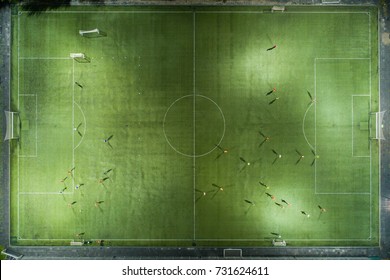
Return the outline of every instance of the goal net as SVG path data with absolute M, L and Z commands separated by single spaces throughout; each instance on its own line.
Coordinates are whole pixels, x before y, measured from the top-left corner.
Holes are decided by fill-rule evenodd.
M 285 247 L 287 245 L 285 241 L 282 239 L 273 239 L 272 241 L 272 245 L 276 247 Z
M 80 63 L 88 63 L 90 62 L 90 58 L 89 58 L 83 53 L 70 53 L 70 58 L 71 58 Z
M 285 10 L 285 6 L 274 6 L 271 8 L 271 12 L 284 12 Z
M 90 30 L 79 30 L 79 34 L 83 37 L 89 38 L 93 38 L 106 36 L 106 33 L 102 31 L 97 28 Z
M 375 136 L 371 137 L 373 139 L 379 139 L 383 140 L 385 139 L 383 131 L 383 121 L 384 115 L 386 111 L 381 111 L 383 112 L 376 112 L 370 113 L 370 123 L 374 123 L 372 119 L 374 119 L 375 129 Z M 375 119 L 372 117 L 375 116 Z
M 19 139 L 19 113 L 17 112 L 5 111 L 6 123 L 6 129 L 5 142 L 6 140 L 15 139 Z

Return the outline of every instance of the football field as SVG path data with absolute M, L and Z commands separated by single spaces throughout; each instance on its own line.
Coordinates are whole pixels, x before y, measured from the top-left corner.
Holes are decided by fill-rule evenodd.
M 19 113 L 16 132 L 19 138 L 11 144 L 11 242 L 15 245 L 68 245 L 72 242 L 92 241 L 92 245 L 137 246 L 272 246 L 272 240 L 284 240 L 288 246 L 379 246 L 379 145 L 375 138 L 377 128 L 374 113 L 379 111 L 378 66 L 378 10 L 374 7 L 287 7 L 285 12 L 270 12 L 270 7 L 86 7 L 80 6 L 31 14 L 15 8 L 12 17 L 12 81 L 11 110 Z M 72 58 L 72 53 L 84 57 Z

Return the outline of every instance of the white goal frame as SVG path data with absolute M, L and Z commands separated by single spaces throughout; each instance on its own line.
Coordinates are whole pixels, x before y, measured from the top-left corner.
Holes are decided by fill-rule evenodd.
M 89 30 L 79 30 L 79 35 L 83 37 L 90 38 L 101 37 L 106 36 L 106 33 L 97 28 Z
M 78 62 L 82 63 L 82 62 L 86 63 L 90 62 L 90 58 L 89 58 L 83 53 L 70 53 L 70 58 L 71 58 Z
M 3 111 L 5 112 L 6 122 L 6 134 L 4 140 L 4 141 L 14 139 L 19 139 L 19 135 L 16 135 L 14 128 L 15 124 L 15 118 L 17 120 L 19 120 L 19 113 L 17 112 L 7 111 Z M 17 125 L 19 122 L 16 123 Z
M 273 6 L 271 9 L 272 14 L 274 12 L 284 12 L 285 10 L 285 6 Z
M 372 115 L 375 115 L 375 137 L 372 137 L 372 139 L 379 140 L 385 140 L 382 127 L 383 125 L 383 121 L 384 113 L 387 111 L 382 111 L 380 112 L 374 112 L 370 113 L 370 117 L 371 119 Z

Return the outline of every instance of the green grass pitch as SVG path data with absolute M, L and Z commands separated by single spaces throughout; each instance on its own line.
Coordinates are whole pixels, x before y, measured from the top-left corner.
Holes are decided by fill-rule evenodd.
M 69 241 L 104 240 L 105 244 L 131 246 L 271 246 L 271 240 L 279 235 L 291 246 L 377 246 L 379 242 L 379 148 L 377 142 L 368 140 L 375 132 L 375 123 L 369 121 L 369 113 L 378 111 L 378 24 L 376 7 L 288 7 L 284 13 L 271 13 L 268 7 L 91 7 L 61 9 L 32 15 L 16 9 L 13 14 L 12 75 L 12 110 L 20 112 L 20 140 L 11 143 L 11 243 L 21 245 L 70 245 Z M 90 30 L 98 27 L 106 36 L 90 38 L 79 35 L 79 30 Z M 70 58 L 70 53 L 84 53 L 91 61 L 78 62 Z

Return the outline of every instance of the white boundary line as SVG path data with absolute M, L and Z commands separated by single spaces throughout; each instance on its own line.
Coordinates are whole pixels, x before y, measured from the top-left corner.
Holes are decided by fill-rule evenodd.
M 21 192 L 18 194 L 23 195 L 73 195 L 73 192 L 59 193 L 61 192 Z
M 190 10 L 176 11 L 170 11 L 166 10 L 168 11 L 45 11 L 41 14 L 102 14 L 100 13 L 109 14 L 190 14 L 194 12 Z M 18 13 L 22 14 L 26 14 L 29 12 L 23 12 L 21 11 Z
M 8 187 L 8 204 L 9 202 L 8 209 L 8 220 L 11 221 L 11 203 L 12 205 L 11 196 L 11 166 L 11 146 L 12 145 L 8 144 L 8 183 L 4 185 L 6 186 L 4 187 Z M 8 109 L 11 110 L 11 106 L 12 92 L 11 87 L 12 89 L 11 75 L 11 71 L 12 71 L 11 67 L 12 61 L 12 54 L 9 58 L 8 73 L 8 79 L 9 85 L 8 92 L 7 92 L 9 97 L 8 104 Z M 8 228 L 8 232 L 9 236 L 13 236 L 11 234 L 11 227 L 9 224 Z M 13 26 L 11 23 L 11 32 L 13 32 Z M 8 240 L 8 246 L 10 246 L 10 240 Z M 10 47 L 11 53 L 12 51 L 12 47 Z M 17 150 L 19 150 L 19 147 L 17 147 Z M 18 58 L 18 62 L 19 64 L 19 60 Z M 18 35 L 19 37 L 19 32 Z M 19 67 L 18 70 L 19 72 Z M 19 173 L 18 176 L 19 178 Z M 18 206 L 19 208 L 19 203 Z M 18 215 L 17 218 L 18 220 Z M 19 224 L 18 227 L 19 229 Z
M 193 13 L 193 240 L 196 240 L 196 193 L 195 188 L 196 190 L 196 64 L 195 66 L 196 60 L 196 30 L 195 26 L 196 22 L 196 15 L 194 11 Z
M 75 125 L 75 61 L 73 58 L 72 63 L 72 166 L 69 168 L 75 168 L 75 133 L 74 129 Z M 72 189 L 72 193 L 74 192 L 75 188 L 75 175 L 77 171 L 78 170 L 74 169 L 74 173 L 72 177 L 72 182 L 73 184 Z
M 68 57 L 21 57 L 18 59 L 23 60 L 69 60 L 73 58 Z
M 351 97 L 352 97 L 351 100 L 352 116 L 351 120 L 352 124 L 351 123 L 352 129 L 352 152 L 352 157 L 359 158 L 367 158 L 372 156 L 370 151 L 370 154 L 366 156 L 358 156 L 354 155 L 354 120 L 354 98 L 357 97 L 369 97 L 369 101 L 371 99 L 371 95 L 363 95 L 352 94 Z M 368 141 L 370 141 L 369 138 Z
M 315 57 L 314 62 L 314 98 L 316 102 L 314 104 L 314 149 L 314 156 L 317 156 L 317 136 L 316 132 L 317 122 L 317 110 L 316 106 L 317 100 L 317 70 L 316 72 L 317 64 L 317 60 Z M 317 171 L 317 160 L 315 160 L 314 163 L 314 185 L 315 185 L 314 189 L 314 193 L 317 194 L 317 175 L 316 177 Z
M 17 82 L 17 93 L 18 91 L 17 103 L 18 111 L 20 111 L 20 95 L 19 97 L 20 91 L 20 41 L 20 16 L 18 16 L 18 28 L 17 49 L 17 55 L 18 59 L 17 64 L 18 71 L 17 76 L 18 81 Z M 18 165 L 18 177 L 17 182 L 18 180 L 18 187 L 17 185 L 18 190 L 17 201 L 17 238 L 19 238 L 20 234 L 20 148 L 19 145 L 17 149 L 18 151 L 18 155 L 17 159 Z
M 305 126 L 306 118 L 307 114 L 312 106 L 313 106 L 314 102 L 310 104 L 307 108 L 304 115 L 302 125 L 302 129 L 304 137 L 309 147 L 315 152 L 315 148 L 311 144 L 308 139 L 305 132 Z
M 93 241 L 97 240 L 114 241 L 162 241 L 177 242 L 184 241 L 189 242 L 193 240 L 191 239 L 133 239 L 115 239 L 105 238 L 102 238 L 98 239 L 88 239 Z M 53 239 L 37 239 L 25 238 L 21 238 L 18 240 L 31 241 L 69 241 L 80 240 L 82 239 L 73 238 Z
M 377 32 L 378 36 L 377 42 L 378 46 L 377 48 L 378 60 L 377 58 L 378 64 L 378 93 L 379 91 L 378 100 L 378 106 L 380 112 L 381 110 L 381 71 L 380 73 L 381 65 L 380 57 L 381 35 L 380 37 L 381 32 L 380 27 L 381 29 L 381 24 L 379 24 L 379 13 L 377 16 L 376 22 L 378 22 Z M 378 147 L 379 151 L 378 160 L 378 166 L 379 166 L 378 170 L 379 192 L 379 199 L 378 197 L 379 205 L 379 213 L 378 217 L 379 233 L 381 233 L 381 224 L 382 226 L 381 219 L 381 210 L 382 208 L 380 196 L 381 196 L 381 187 L 382 189 L 381 180 L 381 141 L 378 141 Z M 379 234 L 379 238 L 381 242 L 381 234 Z M 370 149 L 371 147 L 371 142 L 370 144 Z M 370 188 L 370 193 L 372 192 Z M 371 200 L 372 202 L 372 197 Z
M 321 193 L 314 193 L 317 195 L 368 195 L 371 193 L 367 192 L 336 192 L 338 193 L 332 192 L 323 192 Z
M 219 11 L 196 11 L 196 13 L 209 14 L 259 14 L 263 14 L 272 15 L 276 14 L 280 15 L 291 14 L 367 14 L 367 12 L 353 12 L 343 11 L 339 12 L 333 11 L 335 12 L 329 11 L 323 11 L 325 12 L 317 11 L 307 12 L 293 11 L 289 11 L 287 10 L 282 13 L 273 13 L 270 11 Z
M 372 49 L 371 51 L 372 46 L 371 39 L 372 39 L 371 28 L 371 12 L 368 13 L 369 27 L 369 55 L 370 59 L 369 68 L 369 90 L 370 94 L 369 103 L 370 105 L 369 110 L 371 113 L 372 109 Z M 372 148 L 371 141 L 369 142 L 370 148 L 370 235 L 370 239 L 372 236 L 372 205 Z M 378 167 L 379 171 L 381 169 L 380 164 Z M 378 91 L 378 96 L 380 100 L 380 94 Z M 378 33 L 379 38 L 381 33 Z M 380 82 L 380 75 L 378 78 Z M 379 182 L 378 187 L 381 186 Z M 378 53 L 378 57 L 380 57 L 379 54 L 381 53 Z M 379 24 L 379 18 L 378 20 L 378 26 Z M 380 155 L 380 149 L 379 151 L 379 157 Z M 382 199 L 378 199 L 379 202 Z M 380 188 L 379 190 L 379 195 L 380 193 Z M 379 176 L 379 180 L 380 182 L 380 178 Z M 371 136 L 371 131 L 370 134 Z
M 148 239 L 142 238 L 144 239 L 137 239 L 133 238 L 125 239 L 118 239 L 103 238 L 99 239 L 90 239 L 93 241 L 97 240 L 114 241 L 132 241 L 136 242 L 138 241 L 142 242 L 147 241 L 156 241 L 177 242 L 187 242 L 194 241 L 191 239 Z M 299 239 L 293 238 L 295 239 L 283 239 L 286 241 L 323 241 L 327 242 L 338 241 L 367 241 L 371 238 L 354 238 L 348 239 L 344 238 L 338 239 L 309 239 L 305 238 Z M 244 241 L 248 242 L 253 241 L 257 242 L 262 241 L 267 241 L 271 242 L 271 238 L 247 239 L 228 239 L 210 238 L 208 239 L 197 239 L 197 241 L 220 241 L 222 242 L 233 241 L 239 242 Z M 38 239 L 24 238 L 20 238 L 17 240 L 28 241 L 72 241 L 77 240 L 73 238 L 53 239 Z M 76 239 L 79 240 L 81 239 Z
M 314 59 L 319 60 L 372 60 L 369 58 L 355 58 L 351 57 L 351 58 L 346 57 L 332 58 L 321 58 L 319 57 Z
M 251 12 L 239 11 L 235 12 L 215 11 L 196 11 L 198 12 L 190 11 L 110 11 L 66 11 L 62 12 L 54 11 L 48 11 L 47 13 L 118 13 L 190 13 L 194 13 L 194 23 L 195 21 L 195 13 L 264 13 L 262 12 Z M 19 63 L 20 59 L 70 59 L 68 58 L 23 58 L 19 57 L 20 35 L 20 17 L 18 17 L 18 107 L 19 105 L 19 85 L 20 81 L 19 77 Z M 105 240 L 146 241 L 191 241 L 191 239 L 105 239 Z M 299 14 L 303 13 L 308 14 L 318 13 L 325 14 L 362 14 L 368 12 L 288 12 Z M 266 241 L 270 239 L 197 239 L 200 241 L 205 241 L 209 240 L 212 241 L 216 240 L 223 241 Z M 367 240 L 365 239 L 310 239 L 310 241 L 335 241 L 339 240 L 351 241 L 355 240 L 358 241 Z M 23 239 L 19 238 L 19 240 L 73 240 L 71 239 Z M 370 193 L 328 193 L 331 194 L 343 194 L 347 195 L 354 194 L 363 194 L 361 195 L 370 194 L 371 197 L 371 190 Z M 314 71 L 315 73 L 315 98 L 316 96 L 316 61 L 315 63 Z M 18 194 L 18 234 L 19 236 L 19 198 Z M 194 65 L 194 101 L 195 99 L 195 63 Z M 18 175 L 18 193 L 21 194 L 31 194 L 29 193 L 20 193 L 19 190 L 20 184 Z M 291 241 L 298 240 L 308 240 L 306 239 L 287 239 Z M 347 59 L 367 59 L 365 58 L 344 58 Z M 18 174 L 20 171 L 20 166 L 18 162 Z M 194 63 L 195 61 L 195 46 L 194 48 Z M 343 58 L 328 58 L 331 59 L 345 59 Z M 195 223 L 194 225 L 194 238 L 195 236 Z M 316 116 L 315 118 L 315 130 L 316 128 Z M 194 177 L 194 189 L 195 187 L 195 175 Z M 370 75 L 371 73 L 371 62 L 370 64 Z M 55 194 L 53 193 L 42 193 L 45 194 Z M 315 147 L 316 145 L 316 136 L 315 138 Z M 315 58 L 318 59 L 326 59 L 324 58 Z M 370 30 L 370 38 L 371 36 L 371 28 Z M 371 83 L 371 75 L 370 77 L 370 85 Z M 74 113 L 73 115 L 73 123 L 74 121 Z M 195 38 L 195 31 L 194 32 L 194 40 Z M 315 117 L 316 115 L 316 108 L 315 110 Z M 195 30 L 195 24 L 193 29 Z M 369 41 L 369 42 L 371 46 L 371 41 Z M 370 101 L 370 107 L 371 105 L 371 99 Z M 194 173 L 195 171 L 195 165 L 194 167 Z M 194 205 L 194 211 L 195 209 L 195 203 Z M 36 193 L 30 193 L 33 194 L 38 194 Z M 195 101 L 194 106 L 195 108 Z M 194 147 L 195 149 L 195 142 Z M 74 162 L 74 155 L 73 160 Z
M 267 12 L 261 11 L 223 11 L 219 10 L 209 11 L 193 11 L 189 10 L 177 11 L 170 11 L 165 11 L 46 11 L 42 14 L 98 14 L 102 13 L 107 14 L 188 14 L 192 13 L 207 14 L 265 14 L 274 15 L 270 12 L 266 11 Z M 297 11 L 286 11 L 283 13 L 277 13 L 280 14 L 367 14 L 367 12 L 362 12 L 340 11 L 307 11 L 309 12 L 301 11 L 303 12 Z M 28 12 L 21 11 L 20 14 L 24 14 Z

